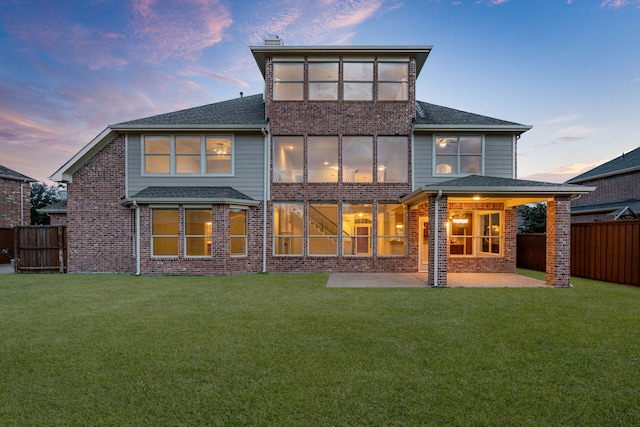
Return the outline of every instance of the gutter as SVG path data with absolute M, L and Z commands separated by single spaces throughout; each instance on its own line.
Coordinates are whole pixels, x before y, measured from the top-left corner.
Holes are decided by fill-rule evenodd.
M 434 267 L 433 265 L 434 271 L 434 282 L 433 286 L 438 288 L 438 248 L 439 244 L 438 240 L 439 236 L 439 201 L 442 196 L 442 190 L 440 190 L 435 200 L 435 204 L 434 208 L 435 212 L 434 224 L 435 228 L 434 237 Z

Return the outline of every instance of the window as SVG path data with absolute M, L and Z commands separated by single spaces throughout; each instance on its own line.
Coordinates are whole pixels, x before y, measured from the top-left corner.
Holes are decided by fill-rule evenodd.
M 178 237 L 179 233 L 178 218 L 178 209 L 151 209 L 152 231 L 152 256 L 178 256 Z
M 308 182 L 338 182 L 338 138 L 330 136 L 318 136 L 314 137 L 308 137 L 307 142 L 307 164 Z
M 342 210 L 342 219 L 343 255 L 372 255 L 372 204 L 344 203 Z
M 449 225 L 449 254 L 453 256 L 460 255 L 472 256 L 475 255 L 498 255 L 502 254 L 503 237 L 502 233 L 501 212 L 474 212 L 452 211 L 450 216 Z
M 377 247 L 379 255 L 400 256 L 406 255 L 406 223 L 405 206 L 393 203 L 380 203 L 378 206 L 378 245 Z
M 143 169 L 145 174 L 181 175 L 185 174 L 196 175 L 231 175 L 233 171 L 233 136 L 214 136 L 191 135 L 187 136 L 143 136 L 144 162 Z
M 482 174 L 482 136 L 436 136 L 435 141 L 435 175 Z
M 231 209 L 230 214 L 230 252 L 231 256 L 245 256 L 247 253 L 247 215 L 246 210 L 236 209 Z
M 308 213 L 308 251 L 309 255 L 337 255 L 338 223 L 338 208 L 337 204 L 318 203 L 310 203 Z
M 343 65 L 344 80 L 343 85 L 343 96 L 344 100 L 373 100 L 373 63 L 361 62 L 345 62 Z
M 303 227 L 303 203 L 274 203 L 274 212 L 273 216 L 274 226 L 274 254 L 279 255 L 302 255 L 303 251 L 302 245 L 304 232 Z
M 342 142 L 342 178 L 343 182 L 372 182 L 373 172 L 373 141 L 372 137 L 360 136 L 344 136 Z
M 303 138 L 300 136 L 280 136 L 273 138 L 273 182 L 303 182 Z
M 378 182 L 404 183 L 408 182 L 408 142 L 407 137 L 396 136 L 394 137 L 378 137 L 378 145 L 377 149 L 378 159 L 377 163 L 378 167 Z
M 311 62 L 308 65 L 308 73 L 309 87 L 308 100 L 338 100 L 338 62 L 319 63 Z
M 408 100 L 408 63 L 390 63 L 382 62 L 378 64 L 378 100 L 404 101 Z
M 293 101 L 302 101 L 304 96 L 303 92 L 304 80 L 304 63 L 274 63 L 273 88 L 273 97 L 274 101 L 292 100 Z
M 202 256 L 211 256 L 212 234 L 212 215 L 210 209 L 185 209 L 185 254 L 187 257 Z

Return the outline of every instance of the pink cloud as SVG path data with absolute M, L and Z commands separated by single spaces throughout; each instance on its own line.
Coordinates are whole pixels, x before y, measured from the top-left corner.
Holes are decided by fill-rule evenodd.
M 616 9 L 622 8 L 622 7 L 630 5 L 640 5 L 640 0 L 603 0 L 601 4 L 601 7 L 605 8 Z

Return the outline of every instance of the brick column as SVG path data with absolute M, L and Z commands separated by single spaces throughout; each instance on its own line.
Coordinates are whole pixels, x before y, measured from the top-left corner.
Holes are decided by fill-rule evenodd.
M 438 202 L 438 212 L 436 212 L 435 206 L 436 196 L 434 195 L 429 197 L 429 222 L 428 226 L 429 230 L 428 245 L 429 254 L 428 285 L 433 286 L 436 284 L 435 271 L 435 259 L 436 245 L 438 254 L 437 259 L 437 286 L 443 287 L 447 285 L 447 235 L 446 226 L 448 214 L 448 200 L 447 196 L 442 196 Z M 436 240 L 436 221 L 438 224 L 438 230 L 437 243 Z
M 571 235 L 570 204 L 570 196 L 555 196 L 553 201 L 547 202 L 546 233 L 546 284 L 557 287 L 570 287 L 570 239 Z

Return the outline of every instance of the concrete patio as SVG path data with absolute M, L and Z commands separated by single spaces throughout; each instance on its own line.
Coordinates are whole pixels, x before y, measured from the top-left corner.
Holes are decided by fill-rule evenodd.
M 370 287 L 391 288 L 414 287 L 426 287 L 427 274 L 423 273 L 330 273 L 327 286 L 337 288 L 365 288 Z M 533 287 L 548 287 L 545 281 L 510 273 L 449 273 L 447 277 L 447 287 L 454 288 L 460 287 L 475 288 L 497 288 L 512 287 L 516 288 Z

